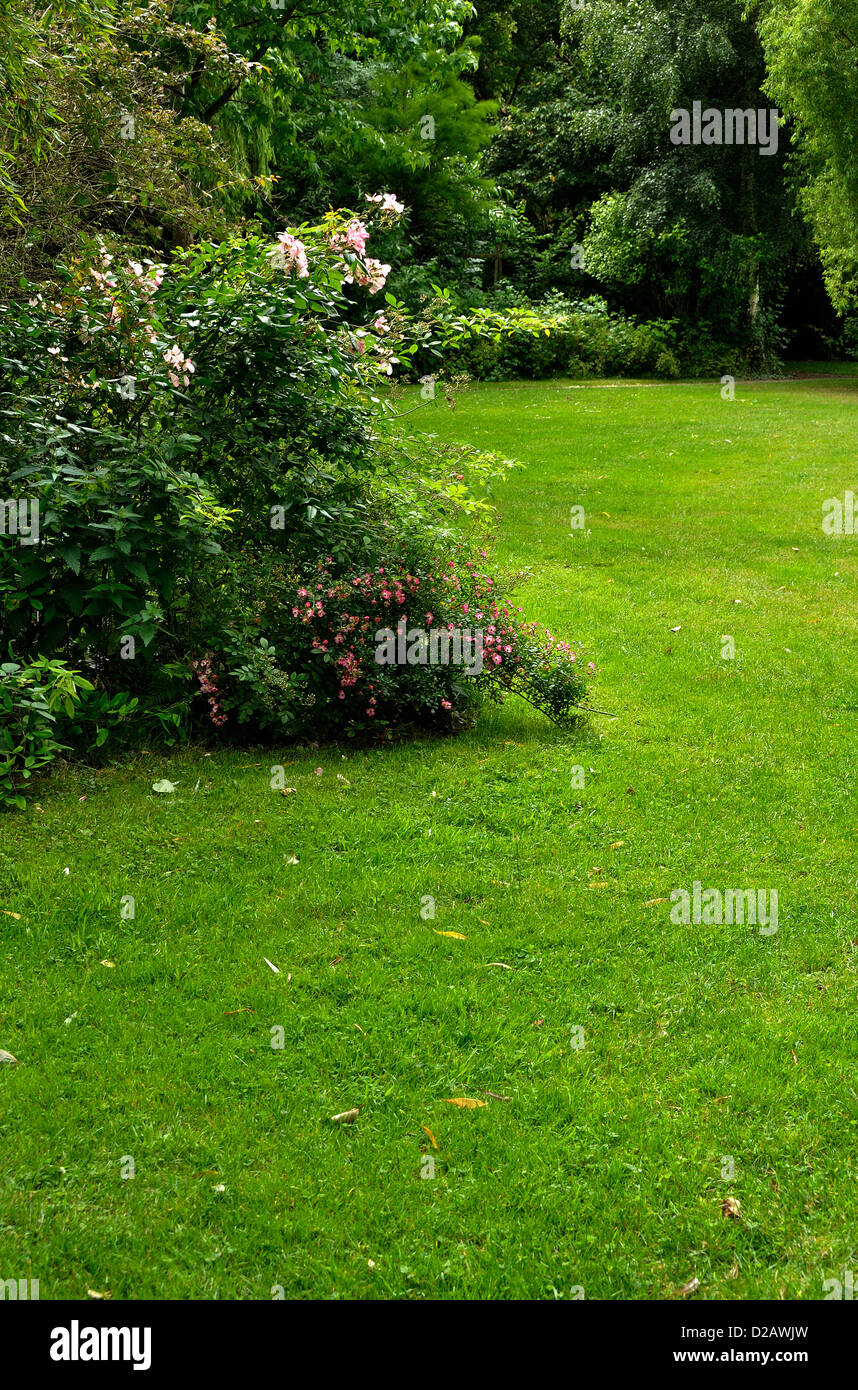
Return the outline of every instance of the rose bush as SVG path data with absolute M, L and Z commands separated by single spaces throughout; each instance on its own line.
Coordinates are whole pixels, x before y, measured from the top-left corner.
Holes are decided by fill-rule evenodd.
M 273 242 L 257 233 L 178 250 L 169 266 L 125 257 L 101 244 L 60 270 L 55 287 L 24 286 L 20 302 L 0 309 L 0 496 L 39 502 L 38 543 L 23 546 L 16 535 L 0 534 L 1 653 L 20 663 L 40 657 L 67 661 L 84 675 L 70 740 L 94 750 L 119 734 L 179 737 L 198 727 L 222 737 L 419 724 L 452 728 L 488 693 L 524 688 L 524 671 L 539 665 L 495 580 L 461 556 L 461 520 L 478 536 L 491 481 L 512 465 L 492 455 L 404 434 L 385 383 L 428 339 L 413 332 L 392 295 L 376 305 L 391 267 L 369 253 L 374 233 L 394 224 L 405 209 L 391 193 L 367 196 L 365 211 L 333 210 L 319 224 L 284 230 Z M 485 673 L 471 681 L 452 668 L 393 667 L 367 679 L 367 624 L 374 608 L 395 625 L 419 599 L 424 621 L 457 625 L 473 610 L 510 641 L 490 641 Z M 555 674 L 568 696 L 530 681 L 527 697 L 557 718 L 582 701 L 584 686 L 577 667 L 554 651 Z M 329 607 L 306 622 L 299 589 L 312 582 Z

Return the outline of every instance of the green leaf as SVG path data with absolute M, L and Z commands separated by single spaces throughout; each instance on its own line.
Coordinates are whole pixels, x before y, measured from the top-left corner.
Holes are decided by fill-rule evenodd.
M 76 575 L 80 573 L 81 553 L 81 549 L 79 545 L 68 543 L 64 543 L 58 547 L 59 553 Z

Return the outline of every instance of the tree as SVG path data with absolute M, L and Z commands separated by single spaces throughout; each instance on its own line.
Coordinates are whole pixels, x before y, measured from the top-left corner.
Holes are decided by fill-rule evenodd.
M 695 0 L 624 0 L 621 5 L 594 0 L 583 10 L 567 8 L 566 27 L 589 89 L 602 94 L 602 120 L 612 131 L 612 151 L 608 169 L 612 187 L 593 208 L 590 233 L 585 240 L 585 262 L 593 273 L 624 288 L 639 308 L 642 295 L 649 310 L 707 324 L 728 341 L 748 341 L 762 354 L 772 347 L 771 330 L 783 295 L 785 275 L 798 250 L 783 173 L 784 141 L 766 158 L 753 143 L 672 144 L 671 113 L 700 101 L 703 109 L 757 110 L 771 104 L 761 95 L 765 72 L 762 48 L 753 21 L 739 0 L 715 0 L 703 7 Z
M 858 5 L 855 0 L 776 0 L 766 11 L 759 26 L 770 73 L 765 88 L 795 122 L 802 190 L 801 199 L 821 252 L 827 287 L 836 307 L 843 310 L 858 302 L 858 150 L 854 134 L 858 119 Z
M 52 79 L 62 60 L 52 45 L 58 30 L 68 36 L 83 58 L 90 52 L 92 43 L 109 29 L 112 8 L 110 0 L 60 0 L 38 13 L 30 0 L 0 0 L 0 223 L 19 223 L 26 207 L 13 171 L 14 156 L 21 145 L 26 143 L 34 163 L 39 163 L 44 150 L 59 140 L 62 117 L 51 95 Z

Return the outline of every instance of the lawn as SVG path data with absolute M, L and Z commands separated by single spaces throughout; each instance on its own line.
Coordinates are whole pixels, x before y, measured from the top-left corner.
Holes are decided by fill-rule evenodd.
M 822 534 L 822 501 L 855 486 L 858 380 L 738 383 L 732 403 L 712 384 L 483 383 L 409 418 L 435 433 L 498 449 L 526 463 L 497 496 L 500 563 L 532 572 L 517 601 L 598 666 L 589 724 L 563 733 L 517 702 L 489 712 L 462 738 L 361 751 L 353 747 L 143 754 L 130 766 L 66 772 L 40 787 L 37 806 L 0 822 L 0 1044 L 19 1059 L 0 1073 L 0 1277 L 39 1278 L 41 1297 L 184 1298 L 557 1298 L 664 1299 L 698 1278 L 697 1298 L 812 1298 L 858 1259 L 858 909 L 856 905 L 857 538 Z M 778 890 L 778 932 L 763 935 L 755 925 L 675 925 L 668 895 L 697 881 L 705 887 Z M 280 763 L 291 793 L 269 789 L 270 768 Z M 570 532 L 571 507 L 584 506 L 587 528 Z M 164 776 L 177 784 L 173 795 L 150 790 Z M 352 1125 L 330 1118 L 358 1106 Z

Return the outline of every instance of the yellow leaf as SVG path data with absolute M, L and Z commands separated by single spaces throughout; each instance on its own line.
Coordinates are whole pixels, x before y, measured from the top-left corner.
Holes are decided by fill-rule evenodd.
M 660 897 L 650 900 L 645 903 L 645 906 L 649 906 L 668 901 L 668 899 L 664 897 Z
M 468 938 L 460 933 L 452 931 L 438 931 L 436 928 L 431 930 L 440 936 L 448 937 L 462 940 L 466 940 Z
M 439 1150 L 439 1147 L 433 1133 L 427 1126 L 423 1125 L 422 1127 L 429 1137 L 432 1143 L 433 1147 L 437 1150 Z
M 461 1108 L 470 1108 L 487 1107 L 487 1102 L 478 1099 L 470 1098 L 451 1098 L 446 1100 L 445 1103 L 449 1103 Z
M 623 846 L 625 842 L 621 840 L 611 844 L 610 847 L 613 850 Z
M 2 910 L 4 915 L 8 915 L 16 920 L 20 920 L 21 914 L 16 912 L 6 910 Z

